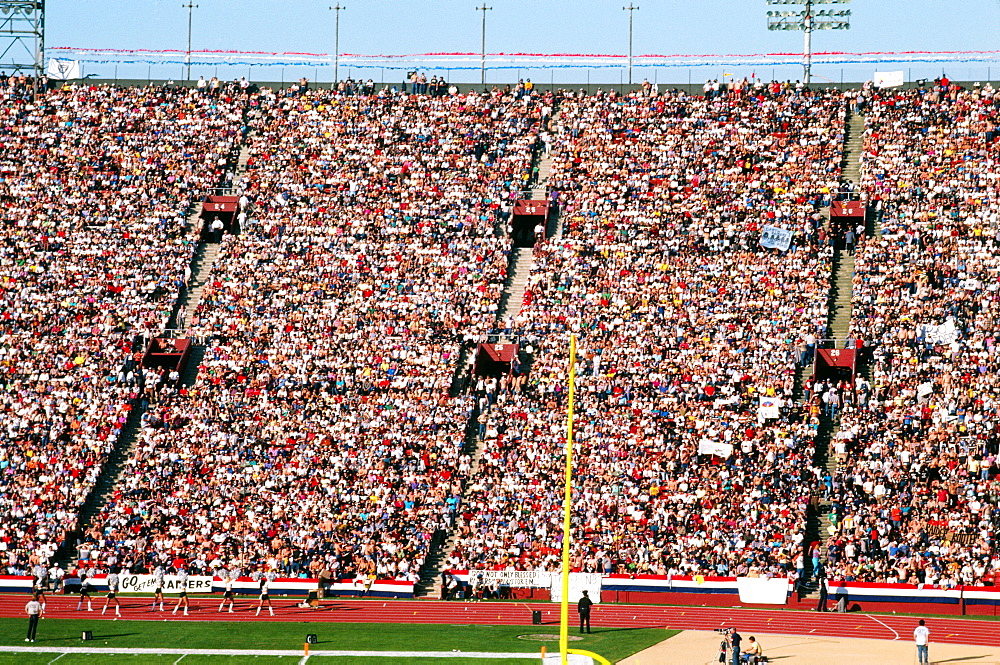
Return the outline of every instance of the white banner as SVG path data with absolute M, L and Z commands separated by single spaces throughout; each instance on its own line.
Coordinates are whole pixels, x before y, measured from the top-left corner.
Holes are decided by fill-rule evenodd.
M 597 605 L 600 601 L 603 575 L 599 573 L 569 573 L 569 602 L 574 603 L 579 601 L 583 595 L 582 591 L 587 590 L 590 598 Z M 551 573 L 550 598 L 552 602 L 562 602 L 562 579 L 560 573 Z
M 875 71 L 873 78 L 874 86 L 878 88 L 896 87 L 904 85 L 905 80 L 904 71 L 893 71 L 881 72 Z
M 789 249 L 793 235 L 793 231 L 773 226 L 765 225 L 762 229 L 762 233 L 759 245 L 768 248 L 775 248 L 785 252 Z
M 761 396 L 759 399 L 758 416 L 761 419 L 776 419 L 780 417 L 780 409 L 783 404 L 781 398 Z
M 508 586 L 516 588 L 550 588 L 552 573 L 544 571 L 486 570 L 469 570 L 469 584 L 476 586 L 486 585 L 491 586 Z
M 53 58 L 49 60 L 47 71 L 47 75 L 49 79 L 62 81 L 81 78 L 81 73 L 80 62 L 76 60 L 69 60 Z
M 787 578 L 756 578 L 738 577 L 736 581 L 739 593 L 740 601 L 746 603 L 783 605 L 787 603 L 789 583 Z
M 958 331 L 954 319 L 949 316 L 945 323 L 938 325 L 924 324 L 923 329 L 926 342 L 933 344 L 950 344 L 957 340 Z
M 120 591 L 132 593 L 153 593 L 155 589 L 155 577 L 151 575 L 128 575 L 122 574 L 120 578 Z M 209 593 L 213 592 L 212 584 L 213 578 L 209 576 L 189 576 L 186 585 L 188 592 Z M 182 588 L 178 577 L 174 575 L 166 575 L 163 579 L 163 593 L 179 593 Z
M 716 441 L 706 438 L 702 438 L 699 442 L 698 454 L 713 455 L 728 459 L 732 454 L 734 447 L 730 444 Z

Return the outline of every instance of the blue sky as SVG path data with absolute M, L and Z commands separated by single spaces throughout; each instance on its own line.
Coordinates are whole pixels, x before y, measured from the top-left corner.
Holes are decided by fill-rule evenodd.
M 1000 0 L 854 0 L 849 5 L 831 6 L 853 10 L 851 30 L 814 32 L 813 47 L 815 51 L 1000 50 Z M 698 54 L 802 52 L 802 33 L 766 30 L 766 11 L 792 8 L 768 5 L 762 0 L 635 0 L 634 53 Z M 481 19 L 474 0 L 340 0 L 347 8 L 341 13 L 340 48 L 342 53 L 389 54 L 462 51 L 479 52 Z M 487 51 L 627 53 L 628 15 L 621 0 L 492 0 L 487 15 Z M 334 12 L 327 9 L 336 0 L 195 0 L 193 49 L 334 52 Z M 48 0 L 46 45 L 97 48 L 185 49 L 187 36 L 187 0 Z M 939 76 L 943 67 L 954 80 L 1000 80 L 1000 57 L 992 63 L 911 64 L 891 66 L 861 65 L 814 65 L 813 74 L 833 80 L 862 80 L 876 69 L 904 69 L 911 78 Z M 250 74 L 254 80 L 293 80 L 301 75 L 327 82 L 333 77 L 333 67 L 221 67 L 193 66 L 192 75 L 232 77 Z M 620 82 L 620 70 L 558 70 L 489 71 L 489 81 L 509 81 L 518 75 L 555 83 Z M 771 67 L 710 67 L 635 69 L 635 77 L 667 82 L 699 81 L 728 72 L 772 76 Z M 184 70 L 180 65 L 120 65 L 118 77 L 179 78 Z M 394 71 L 352 70 L 351 74 L 394 82 L 401 76 Z M 776 67 L 773 75 L 779 78 L 800 78 L 801 66 Z M 478 81 L 479 71 L 449 72 L 452 81 Z M 85 64 L 85 72 L 111 76 L 114 65 Z

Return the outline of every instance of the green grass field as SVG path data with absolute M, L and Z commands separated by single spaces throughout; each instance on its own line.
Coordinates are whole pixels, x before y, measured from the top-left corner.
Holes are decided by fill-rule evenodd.
M 84 619 L 45 619 L 40 623 L 35 647 L 92 647 L 190 649 L 243 649 L 247 650 L 302 649 L 307 633 L 316 633 L 319 642 L 311 647 L 316 650 L 418 651 L 476 651 L 525 653 L 538 652 L 544 643 L 551 652 L 557 643 L 518 639 L 519 634 L 558 634 L 558 626 L 472 626 L 351 623 L 262 622 L 99 621 Z M 679 631 L 656 629 L 597 629 L 593 633 L 571 643 L 573 647 L 592 651 L 616 662 L 674 635 Z M 86 655 L 66 654 L 57 660 L 60 665 L 107 662 L 123 665 L 135 663 L 175 663 L 179 655 Z M 472 659 L 326 658 L 314 657 L 308 662 L 333 661 L 354 665 L 373 663 L 384 665 L 399 663 L 459 665 Z M 291 663 L 293 656 L 240 656 L 232 657 L 188 655 L 181 660 L 183 664 L 196 663 L 251 662 L 262 665 L 273 662 Z M 24 646 L 25 619 L 0 619 L 0 645 Z M 0 663 L 48 663 L 59 654 L 0 654 Z M 538 660 L 507 659 L 483 661 L 496 665 L 524 665 Z M 93 642 L 83 642 L 80 638 L 82 630 L 92 630 Z

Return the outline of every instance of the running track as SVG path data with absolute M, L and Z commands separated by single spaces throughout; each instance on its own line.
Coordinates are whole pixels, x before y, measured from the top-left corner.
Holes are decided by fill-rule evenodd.
M 356 600 L 328 599 L 319 610 L 305 610 L 294 607 L 299 599 L 275 598 L 275 617 L 270 617 L 265 610 L 260 617 L 255 617 L 256 599 L 238 600 L 236 613 L 218 613 L 220 599 L 191 598 L 190 617 L 170 613 L 175 600 L 168 599 L 166 612 L 152 611 L 150 598 L 122 597 L 122 620 L 148 620 L 207 621 L 213 620 L 405 623 L 437 624 L 530 625 L 530 610 L 542 609 L 544 624 L 558 624 L 559 608 L 555 604 L 373 599 Z M 710 630 L 725 626 L 735 626 L 743 633 L 768 633 L 856 638 L 911 640 L 917 618 L 886 615 L 818 613 L 802 611 L 608 604 L 595 606 L 592 617 L 597 628 L 664 628 L 694 630 Z M 1000 622 L 979 620 L 930 617 L 926 620 L 934 642 L 991 646 L 1000 646 Z M 77 597 L 49 595 L 46 617 L 114 620 L 113 610 L 102 616 L 103 595 L 94 594 L 94 612 L 76 611 Z M 23 617 L 27 594 L 0 594 L 0 617 Z M 571 621 L 576 612 L 571 607 Z

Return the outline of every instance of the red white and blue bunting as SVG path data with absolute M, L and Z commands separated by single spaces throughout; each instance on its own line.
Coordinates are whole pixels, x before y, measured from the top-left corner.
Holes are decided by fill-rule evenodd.
M 953 63 L 1000 63 L 1000 50 L 972 51 L 919 51 L 815 52 L 812 57 L 812 65 L 863 65 Z M 485 68 L 491 70 L 520 69 L 620 69 L 628 66 L 628 57 L 620 54 L 499 52 L 485 54 Z M 409 54 L 340 54 L 339 66 L 363 69 L 426 69 L 479 70 L 481 54 L 465 52 L 437 52 Z M 703 67 L 708 66 L 733 67 L 757 67 L 801 64 L 802 53 L 754 53 L 750 54 L 646 54 L 633 56 L 633 68 Z M 229 50 L 197 50 L 190 53 L 190 64 L 225 66 L 333 66 L 334 56 L 328 53 L 246 51 Z M 188 64 L 188 53 L 182 50 L 112 49 L 65 47 L 49 47 L 52 57 L 76 60 L 84 63 L 168 65 Z

